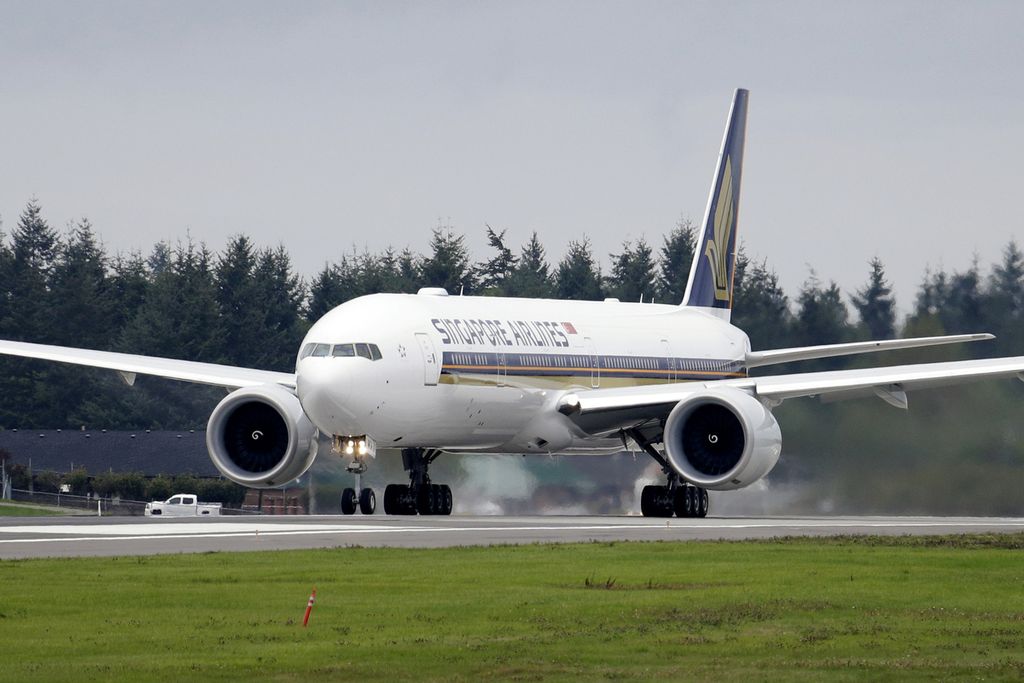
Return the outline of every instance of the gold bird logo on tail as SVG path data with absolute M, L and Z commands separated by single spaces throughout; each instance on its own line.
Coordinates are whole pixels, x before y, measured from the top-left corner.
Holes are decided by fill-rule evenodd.
M 708 259 L 713 278 L 715 290 L 714 296 L 717 300 L 730 301 L 730 281 L 728 269 L 729 246 L 735 217 L 732 187 L 733 177 L 731 167 L 731 159 L 727 156 L 721 184 L 716 202 L 714 218 L 714 237 L 707 241 L 705 255 Z

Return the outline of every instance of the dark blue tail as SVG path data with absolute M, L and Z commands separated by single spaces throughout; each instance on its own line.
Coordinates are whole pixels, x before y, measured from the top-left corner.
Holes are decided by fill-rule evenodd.
M 746 125 L 748 90 L 738 89 L 734 97 L 701 230 L 696 245 L 696 249 L 682 305 L 704 308 L 726 320 L 730 317 L 733 299 L 733 285 L 737 245 L 737 221 Z

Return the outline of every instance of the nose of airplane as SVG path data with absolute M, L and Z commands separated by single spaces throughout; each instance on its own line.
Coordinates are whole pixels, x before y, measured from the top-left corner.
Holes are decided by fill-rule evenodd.
M 296 392 L 304 411 L 311 421 L 323 432 L 330 434 L 347 433 L 341 428 L 351 417 L 350 412 L 344 406 L 351 390 L 350 374 L 347 370 L 345 359 L 309 357 L 300 361 L 296 370 Z

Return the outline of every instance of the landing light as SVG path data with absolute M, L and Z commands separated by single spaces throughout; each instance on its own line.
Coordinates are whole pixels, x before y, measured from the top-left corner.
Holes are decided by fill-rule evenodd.
M 364 435 L 358 436 L 346 436 L 334 435 L 332 450 L 336 453 L 343 455 L 361 458 L 366 456 L 375 457 L 376 453 L 376 445 L 372 438 Z

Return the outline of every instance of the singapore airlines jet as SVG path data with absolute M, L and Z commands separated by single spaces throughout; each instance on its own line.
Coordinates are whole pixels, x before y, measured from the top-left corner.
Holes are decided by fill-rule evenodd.
M 387 514 L 451 514 L 451 488 L 430 482 L 429 465 L 440 453 L 611 454 L 635 444 L 657 462 L 665 473 L 664 485 L 644 487 L 640 503 L 644 516 L 706 516 L 709 491 L 746 488 L 769 473 L 781 455 L 781 431 L 771 410 L 786 399 L 815 396 L 830 400 L 875 396 L 899 408 L 908 408 L 907 392 L 994 377 L 1024 377 L 1024 357 L 756 377 L 747 374 L 751 368 L 794 361 L 992 338 L 980 334 L 752 351 L 746 333 L 730 324 L 737 245 L 737 221 L 748 92 L 736 90 L 682 304 L 677 305 L 450 296 L 443 289 L 425 288 L 415 295 L 379 294 L 361 297 L 338 306 L 313 325 L 299 350 L 294 374 L 108 352 L 0 340 L 0 353 L 117 370 L 130 386 L 138 373 L 234 389 L 212 411 L 206 437 L 210 457 L 225 477 L 248 487 L 277 487 L 303 475 L 316 457 L 321 434 L 357 476 L 357 489 L 346 489 L 341 503 L 344 513 L 375 511 L 374 491 L 358 487 L 359 476 L 378 447 L 400 449 L 410 483 L 388 485 L 383 496 Z

